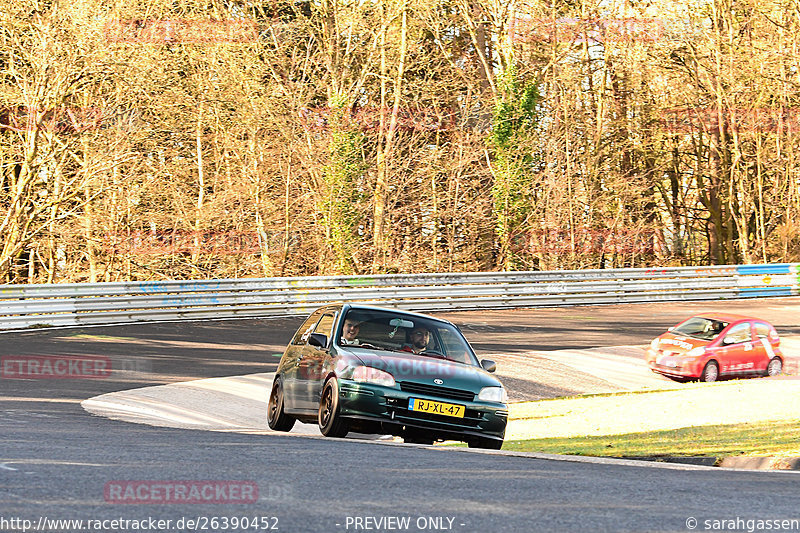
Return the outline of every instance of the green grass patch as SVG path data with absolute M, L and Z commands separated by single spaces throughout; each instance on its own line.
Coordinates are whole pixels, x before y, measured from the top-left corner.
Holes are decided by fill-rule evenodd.
M 691 427 L 679 429 L 605 436 L 567 437 L 524 440 L 507 440 L 503 446 L 503 450 L 547 453 L 551 454 L 620 457 L 697 456 L 781 456 L 800 455 L 800 444 L 797 439 L 800 434 L 800 420 L 787 421 L 782 420 L 732 425 L 718 425 Z

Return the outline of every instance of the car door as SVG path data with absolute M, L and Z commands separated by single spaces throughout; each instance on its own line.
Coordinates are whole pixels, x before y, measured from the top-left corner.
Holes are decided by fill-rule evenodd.
M 309 336 L 318 322 L 324 310 L 320 309 L 311 314 L 299 328 L 290 342 L 283 356 L 279 370 L 282 379 L 284 394 L 284 410 L 289 413 L 296 411 L 302 403 L 297 400 L 304 393 L 299 383 L 302 383 L 300 365 L 305 347 Z M 302 372 L 307 371 L 303 368 Z
M 763 347 L 759 349 L 753 341 L 752 334 L 752 324 L 749 322 L 743 322 L 733 326 L 725 333 L 720 351 L 720 372 L 724 374 L 733 375 L 746 374 L 754 371 L 755 365 L 754 360 L 759 357 L 759 351 L 763 353 Z
M 766 371 L 769 361 L 776 356 L 775 352 L 771 343 L 771 338 L 773 331 L 771 327 L 767 324 L 758 322 L 754 322 L 754 344 L 756 348 L 756 352 L 754 355 L 755 371 L 760 373 Z
M 313 328 L 312 333 L 324 334 L 327 339 L 327 346 L 321 347 L 310 344 L 307 337 L 298 363 L 297 400 L 297 408 L 303 410 L 314 411 L 318 410 L 324 375 L 325 358 L 329 356 L 329 349 L 332 338 L 333 328 L 337 315 L 335 311 L 329 309 L 319 319 Z

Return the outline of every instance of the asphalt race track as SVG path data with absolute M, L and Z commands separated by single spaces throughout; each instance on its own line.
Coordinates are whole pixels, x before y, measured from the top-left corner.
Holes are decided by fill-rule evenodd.
M 0 356 L 99 356 L 111 362 L 111 374 L 84 379 L 0 379 L 0 531 L 280 531 L 287 532 L 410 531 L 508 532 L 529 531 L 714 531 L 800 530 L 800 478 L 797 472 L 737 471 L 726 469 L 607 460 L 586 461 L 375 442 L 280 435 L 260 435 L 161 428 L 116 421 L 89 415 L 79 402 L 104 393 L 210 377 L 242 375 L 274 371 L 280 351 L 303 318 L 176 323 L 17 332 L 0 334 Z M 706 308 L 757 315 L 773 322 L 781 335 L 800 335 L 800 298 L 751 301 L 590 307 L 443 314 L 461 326 L 479 354 L 512 354 L 534 350 L 644 344 L 687 315 Z M 188 482 L 212 484 L 218 492 L 199 503 L 172 503 L 163 493 Z M 555 397 L 566 386 L 540 382 L 534 376 L 508 386 Z M 112 491 L 149 480 L 149 489 L 128 498 Z M 254 504 L 230 488 L 258 488 Z M 54 524 L 55 520 L 84 520 L 83 524 Z

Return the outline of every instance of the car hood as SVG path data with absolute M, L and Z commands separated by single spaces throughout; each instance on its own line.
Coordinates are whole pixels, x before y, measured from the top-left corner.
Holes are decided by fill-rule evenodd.
M 437 385 L 444 387 L 471 391 L 477 394 L 482 387 L 502 386 L 498 379 L 488 374 L 483 368 L 417 354 L 351 348 L 348 352 L 359 359 L 365 365 L 389 372 L 398 381 L 432 384 L 434 379 L 442 380 Z
M 655 339 L 658 343 L 657 349 L 663 352 L 670 352 L 673 354 L 683 354 L 688 352 L 695 348 L 709 346 L 713 341 L 702 340 L 682 335 L 678 335 L 671 333 L 666 333 Z

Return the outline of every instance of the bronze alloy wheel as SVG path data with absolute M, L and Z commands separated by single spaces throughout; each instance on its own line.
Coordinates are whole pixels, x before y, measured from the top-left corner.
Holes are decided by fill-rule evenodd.
M 347 422 L 340 417 L 339 412 L 339 393 L 338 382 L 335 378 L 331 378 L 325 384 L 321 398 L 318 416 L 318 422 L 320 430 L 323 435 L 330 437 L 344 437 L 348 432 Z
M 284 398 L 282 386 L 282 381 L 280 376 L 276 376 L 273 385 L 268 404 L 267 415 L 268 426 L 272 429 L 278 431 L 290 431 L 294 425 L 295 419 L 289 416 L 284 413 Z

